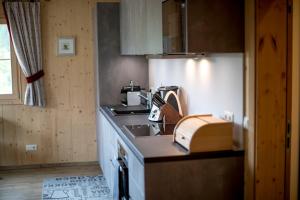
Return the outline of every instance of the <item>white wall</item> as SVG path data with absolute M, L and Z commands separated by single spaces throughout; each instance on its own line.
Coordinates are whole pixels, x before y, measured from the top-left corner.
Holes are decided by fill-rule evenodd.
M 198 60 L 192 59 L 149 59 L 149 84 L 150 88 L 156 88 L 162 85 L 176 85 L 181 87 L 181 91 L 180 98 L 184 113 L 185 114 L 206 114 L 210 113 L 217 117 L 221 117 L 225 111 L 230 111 L 234 112 L 234 118 L 235 124 L 234 135 L 235 143 L 241 148 L 243 144 L 242 128 L 243 120 L 243 79 L 244 75 L 243 70 L 243 54 L 239 53 L 235 53 L 233 54 L 211 54 Z

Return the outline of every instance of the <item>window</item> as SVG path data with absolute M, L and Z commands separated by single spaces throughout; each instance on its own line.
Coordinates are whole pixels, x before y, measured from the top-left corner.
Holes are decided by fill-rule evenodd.
M 11 60 L 11 54 L 10 41 L 8 29 L 6 25 L 4 24 L 0 24 L 0 39 L 1 37 L 0 44 L 0 91 L 0 95 L 9 95 L 13 94 L 12 85 L 12 79 Z
M 10 104 L 21 103 L 20 92 L 20 79 L 19 81 L 20 75 L 19 70 L 17 64 L 16 58 L 11 43 L 8 28 L 6 23 L 4 19 L 0 18 L 0 74 L 0 104 Z

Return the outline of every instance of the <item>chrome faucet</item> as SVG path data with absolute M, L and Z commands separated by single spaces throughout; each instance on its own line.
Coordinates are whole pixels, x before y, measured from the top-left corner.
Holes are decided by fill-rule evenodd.
M 130 84 L 129 84 L 131 88 L 132 93 L 133 92 L 134 84 L 135 83 L 131 80 L 130 79 Z

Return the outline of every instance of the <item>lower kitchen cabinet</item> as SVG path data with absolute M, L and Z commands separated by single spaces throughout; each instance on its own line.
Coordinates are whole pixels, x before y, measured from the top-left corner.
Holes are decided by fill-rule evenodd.
M 98 158 L 103 174 L 107 181 L 109 188 L 113 191 L 115 187 L 114 185 L 116 176 L 116 170 L 117 170 L 115 165 L 118 158 L 118 145 L 121 145 L 125 150 L 127 154 L 128 163 L 129 185 L 129 190 L 130 198 L 134 200 L 140 200 L 144 199 L 144 167 L 134 155 L 132 152 L 118 135 L 116 131 L 110 123 L 103 114 L 99 111 L 97 113 L 97 130 L 98 152 Z
M 116 136 L 113 128 L 105 117 L 99 112 L 97 112 L 97 131 L 98 153 L 98 159 L 103 173 L 106 179 L 108 185 L 110 189 L 113 189 L 115 169 L 114 162 L 117 158 L 117 145 Z
M 243 163 L 244 157 L 240 155 L 238 156 L 204 156 L 191 159 L 188 156 L 180 158 L 164 160 L 163 158 L 156 162 L 141 162 L 136 155 L 132 152 L 127 143 L 123 140 L 105 115 L 98 111 L 97 116 L 97 125 L 98 155 L 100 164 L 104 175 L 107 181 L 109 187 L 113 193 L 115 186 L 117 176 L 115 162 L 118 158 L 118 149 L 120 144 L 126 152 L 127 165 L 128 169 L 129 193 L 130 199 L 135 200 L 141 200 L 145 199 L 150 200 L 155 199 L 166 200 L 170 199 L 175 200 L 190 199 L 188 200 L 198 199 L 221 200 L 238 200 L 243 199 Z

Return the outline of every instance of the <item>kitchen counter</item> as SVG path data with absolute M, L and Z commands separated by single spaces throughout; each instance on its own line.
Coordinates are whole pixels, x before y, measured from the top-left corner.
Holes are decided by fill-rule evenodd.
M 123 125 L 141 125 L 154 123 L 147 119 L 148 115 L 144 114 L 132 115 L 113 115 L 108 106 L 102 106 L 99 108 L 101 113 L 105 116 L 121 138 L 136 156 L 141 163 L 159 162 L 174 161 L 182 160 L 205 159 L 210 158 L 231 157 L 244 156 L 244 151 L 233 148 L 232 150 L 221 151 L 207 152 L 202 152 L 190 154 L 183 148 L 179 145 L 173 142 L 173 135 L 150 136 L 144 137 L 138 137 L 134 138 Z
M 135 135 L 150 135 L 158 133 L 156 127 L 149 133 L 147 127 L 140 125 L 155 124 L 148 121 L 146 114 L 128 115 L 114 115 L 108 106 L 101 106 L 97 112 L 97 125 L 98 155 L 99 163 L 110 189 L 114 190 L 115 187 L 116 173 L 121 165 L 129 170 L 120 177 L 123 182 L 129 183 L 129 198 L 134 200 L 163 199 L 242 199 L 243 195 L 244 171 L 244 152 L 234 149 L 227 151 L 204 152 L 191 154 L 178 144 L 173 143 L 173 135 L 145 136 L 135 138 L 129 130 L 133 131 Z M 166 131 L 168 134 L 173 132 Z M 119 144 L 124 148 L 120 148 Z

